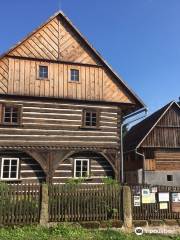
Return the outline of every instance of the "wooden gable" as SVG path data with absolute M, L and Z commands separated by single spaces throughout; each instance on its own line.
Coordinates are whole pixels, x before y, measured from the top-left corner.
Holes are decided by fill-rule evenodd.
M 80 39 L 77 34 L 68 22 L 64 19 L 62 15 L 58 15 L 53 18 L 23 41 L 14 49 L 8 55 L 15 56 L 43 59 L 57 60 L 80 63 L 97 65 L 99 63 L 97 59 L 87 47 Z
M 175 103 L 172 103 L 165 113 L 162 116 L 158 121 L 150 132 L 144 140 L 141 145 L 141 147 L 156 147 L 175 148 L 180 148 L 180 110 L 179 106 Z
M 137 97 L 108 65 L 96 51 L 87 41 L 62 12 L 60 12 L 54 16 L 21 42 L 1 57 L 0 64 L 0 94 L 22 95 L 44 97 L 51 97 L 82 100 L 100 101 L 122 103 L 126 103 L 134 105 L 136 109 L 143 107 L 145 107 L 141 100 Z M 38 66 L 46 64 L 49 67 L 49 77 L 48 81 L 40 80 L 37 76 Z M 70 77 L 70 69 L 77 68 L 80 72 L 80 83 L 73 83 L 69 81 Z

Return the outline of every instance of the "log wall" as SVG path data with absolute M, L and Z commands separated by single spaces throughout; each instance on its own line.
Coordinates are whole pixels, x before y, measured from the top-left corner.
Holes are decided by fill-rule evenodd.
M 96 106 L 84 103 L 65 103 L 61 101 L 52 101 L 32 100 L 4 99 L 0 98 L 0 104 L 11 104 L 20 105 L 22 108 L 22 117 L 20 126 L 12 127 L 6 126 L 2 124 L 0 126 L 0 146 L 48 146 L 85 147 L 106 148 L 119 149 L 119 144 L 120 136 L 118 130 L 119 124 L 120 110 L 118 106 L 96 105 Z M 95 129 L 86 129 L 82 128 L 83 109 L 94 108 L 100 113 L 99 122 L 99 128 Z

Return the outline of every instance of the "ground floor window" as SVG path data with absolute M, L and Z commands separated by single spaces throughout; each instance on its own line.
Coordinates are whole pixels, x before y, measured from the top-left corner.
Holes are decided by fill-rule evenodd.
M 89 175 L 89 159 L 75 159 L 74 164 L 74 177 L 88 177 Z
M 16 180 L 18 179 L 19 163 L 19 158 L 2 158 L 1 171 L 1 179 L 6 180 Z

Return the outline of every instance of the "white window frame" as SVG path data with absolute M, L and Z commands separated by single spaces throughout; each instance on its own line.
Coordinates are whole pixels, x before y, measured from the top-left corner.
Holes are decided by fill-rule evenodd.
M 1 179 L 4 180 L 18 180 L 19 170 L 19 158 L 2 158 L 1 167 Z M 9 173 L 9 177 L 8 178 L 4 178 L 3 175 L 4 161 L 6 160 L 10 160 L 10 168 L 8 169 L 10 169 Z M 11 171 L 11 164 L 12 160 L 17 160 L 17 167 L 16 178 L 12 178 L 10 177 Z
M 89 176 L 90 170 L 90 166 L 89 161 L 90 163 L 89 159 L 74 159 L 74 178 L 83 178 L 82 173 L 82 165 L 83 167 L 82 162 L 85 161 L 87 162 L 87 179 Z M 81 176 L 79 177 L 76 176 L 76 163 L 77 161 L 81 161 Z

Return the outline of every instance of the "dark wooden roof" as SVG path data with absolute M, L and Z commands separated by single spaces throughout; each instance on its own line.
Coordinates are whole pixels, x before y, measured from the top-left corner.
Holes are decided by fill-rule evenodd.
M 126 135 L 124 139 L 124 152 L 130 151 L 135 149 L 139 147 L 143 141 L 149 134 L 154 128 L 159 121 L 161 119 L 171 106 L 175 104 L 175 105 L 179 107 L 179 105 L 174 101 L 172 101 L 151 115 L 140 122 L 136 125 L 131 128 Z

